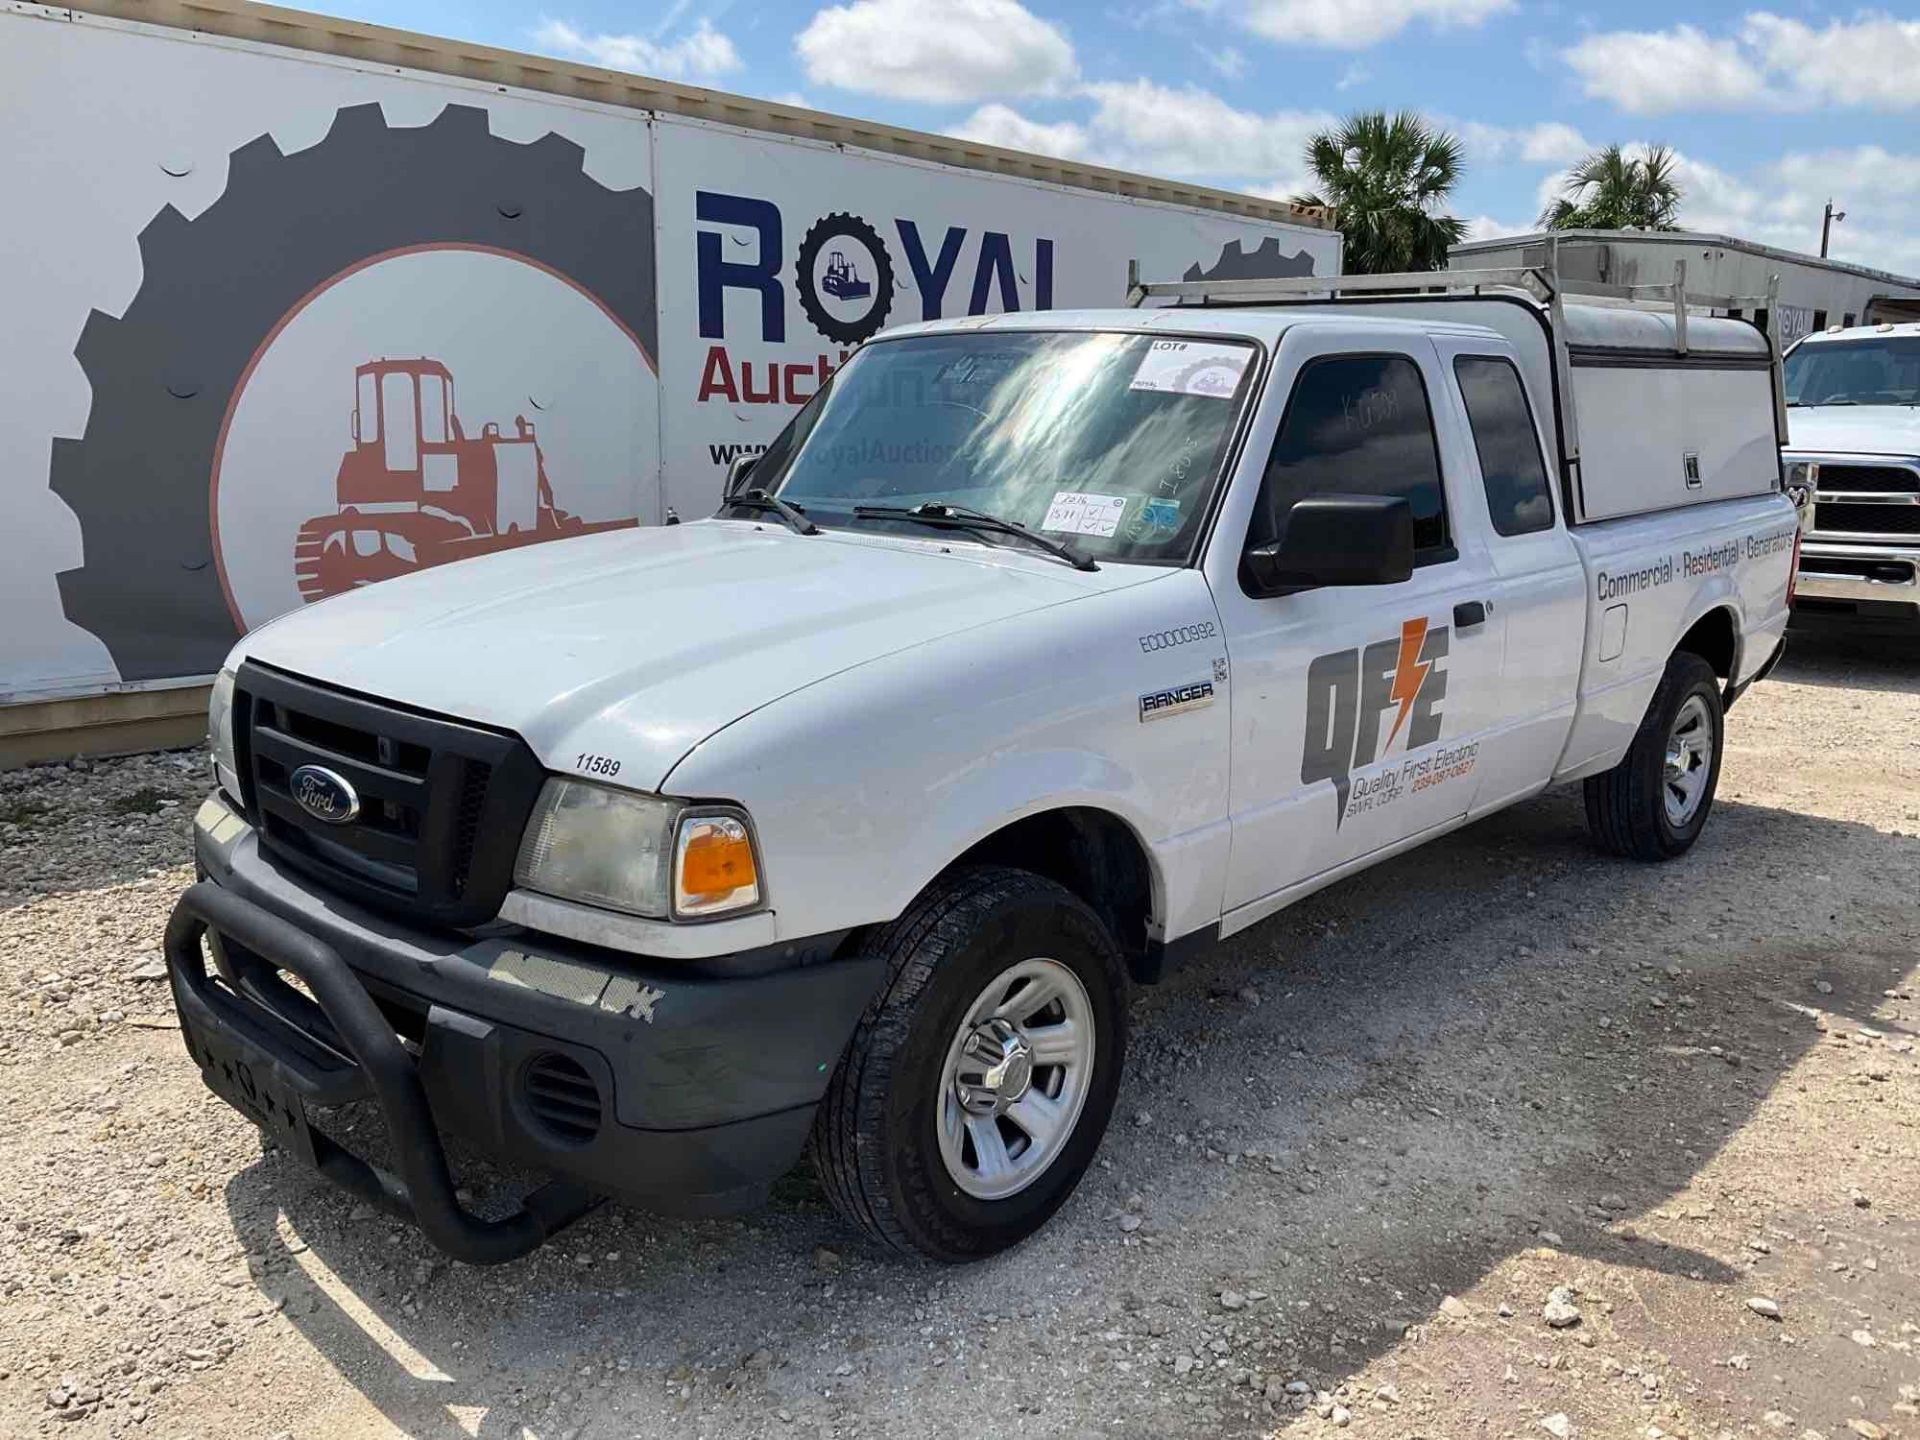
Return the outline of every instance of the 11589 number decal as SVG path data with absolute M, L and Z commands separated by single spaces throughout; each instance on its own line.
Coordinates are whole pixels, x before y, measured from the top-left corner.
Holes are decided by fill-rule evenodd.
M 614 758 L 595 754 L 581 753 L 576 758 L 576 769 L 582 773 L 610 777 L 617 776 L 621 767 L 621 762 Z

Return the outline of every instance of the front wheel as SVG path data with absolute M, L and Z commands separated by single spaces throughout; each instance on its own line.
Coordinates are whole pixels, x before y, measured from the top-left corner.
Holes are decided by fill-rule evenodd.
M 951 1262 L 979 1259 L 1016 1243 L 1041 1226 L 1070 1195 L 1095 1154 L 1115 1103 L 1125 1050 L 1124 972 L 1117 946 L 1097 916 L 1069 890 L 1034 874 L 1004 867 L 976 867 L 945 875 L 867 944 L 886 958 L 888 979 L 865 1013 L 829 1085 L 813 1131 L 814 1163 L 835 1209 L 870 1235 L 896 1248 Z
M 1616 854 L 1645 861 L 1674 859 L 1691 847 L 1706 823 L 1716 790 L 1724 739 L 1724 718 L 1718 681 L 1706 660 L 1687 651 L 1673 655 L 1625 758 L 1613 769 L 1584 781 L 1588 827 L 1598 843 Z

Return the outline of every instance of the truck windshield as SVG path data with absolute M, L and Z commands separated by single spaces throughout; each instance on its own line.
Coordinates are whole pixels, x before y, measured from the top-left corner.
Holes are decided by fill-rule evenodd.
M 1784 386 L 1788 405 L 1800 406 L 1847 405 L 1914 405 L 1920 402 L 1920 336 L 1812 342 L 1798 346 L 1784 360 Z
M 856 515 L 856 507 L 964 506 L 1022 526 L 1100 559 L 1157 563 L 1184 560 L 1196 538 L 1253 379 L 1256 347 L 1248 341 L 1117 332 L 1003 331 L 925 335 L 873 343 L 856 354 L 764 454 L 748 482 L 803 510 L 816 524 L 927 533 L 910 520 Z

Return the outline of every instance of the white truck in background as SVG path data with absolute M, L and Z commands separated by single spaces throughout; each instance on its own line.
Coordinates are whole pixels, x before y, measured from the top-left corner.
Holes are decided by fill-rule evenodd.
M 1685 855 L 1709 819 L 1724 748 L 1723 712 L 1780 655 L 1798 526 L 1779 471 L 1777 364 L 1769 338 L 1745 322 L 1571 303 L 1549 273 L 1358 278 L 1317 299 L 1299 282 L 1194 282 L 1138 287 L 1164 307 L 987 316 L 902 327 L 865 344 L 733 485 L 717 517 L 671 527 L 585 536 L 406 577 L 290 615 L 247 636 L 223 667 L 211 714 L 217 788 L 195 820 L 200 881 L 179 900 L 165 945 L 185 1042 L 210 1087 L 306 1161 L 470 1262 L 512 1259 L 608 1195 L 669 1209 L 750 1203 L 808 1148 L 835 1206 L 875 1239 L 951 1262 L 992 1254 L 1042 1225 L 1090 1165 L 1116 1099 L 1127 1042 L 1126 990 L 1330 883 L 1561 782 L 1583 782 L 1590 828 L 1605 851 L 1653 862 Z M 553 1178 L 506 1218 L 478 1218 L 457 1201 L 441 1133 Z M 370 1098 L 393 1130 L 397 1175 L 380 1171 L 327 1133 L 326 1107 Z
M 1831 614 L 1862 622 L 1889 622 L 1904 627 L 1920 625 L 1920 323 L 1882 323 L 1869 326 L 1835 327 L 1801 340 L 1784 358 L 1784 388 L 1789 417 L 1785 459 L 1789 483 L 1812 492 L 1812 522 L 1801 549 L 1796 606 L 1810 615 Z

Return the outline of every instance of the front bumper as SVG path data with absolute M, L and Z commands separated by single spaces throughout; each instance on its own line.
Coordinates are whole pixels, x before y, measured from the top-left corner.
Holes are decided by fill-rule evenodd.
M 1808 539 L 1800 545 L 1800 576 L 1794 591 L 1796 600 L 1834 601 L 1852 605 L 1908 605 L 1920 612 L 1920 546 L 1840 544 Z
M 520 1256 L 608 1194 L 673 1211 L 730 1209 L 755 1200 L 798 1158 L 829 1075 L 880 975 L 877 960 L 835 957 L 840 937 L 827 936 L 703 962 L 649 960 L 511 928 L 483 936 L 415 929 L 312 889 L 262 856 L 252 828 L 216 796 L 196 819 L 196 854 L 205 879 L 180 899 L 167 932 L 167 962 L 184 1038 L 208 1085 L 321 1173 L 408 1220 L 455 1258 L 486 1264 Z M 506 1220 L 479 1220 L 455 1201 L 441 1134 L 457 1136 L 488 1157 L 553 1177 Z M 389 1129 L 397 1174 L 378 1169 L 330 1138 L 312 1111 L 358 1100 L 374 1100 Z

